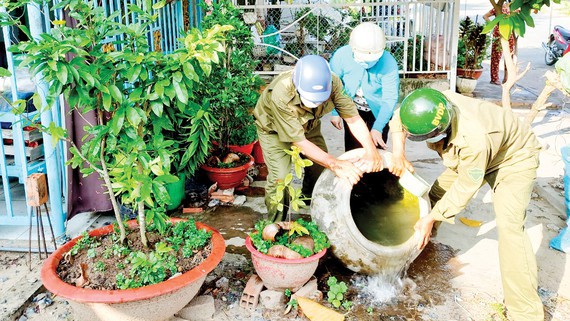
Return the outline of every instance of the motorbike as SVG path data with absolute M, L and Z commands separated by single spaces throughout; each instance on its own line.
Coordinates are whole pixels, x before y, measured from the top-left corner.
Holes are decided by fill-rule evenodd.
M 570 51 L 570 30 L 558 25 L 556 25 L 553 30 L 548 39 L 547 43 L 542 42 L 542 47 L 546 50 L 545 57 L 545 63 L 550 66 L 554 64 L 560 58 Z

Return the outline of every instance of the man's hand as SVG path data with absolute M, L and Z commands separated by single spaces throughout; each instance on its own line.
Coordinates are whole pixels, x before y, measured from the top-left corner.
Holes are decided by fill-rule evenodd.
M 418 241 L 418 250 L 422 250 L 428 243 L 430 239 L 432 230 L 435 220 L 429 215 L 427 215 L 417 221 L 414 227 L 415 232 L 415 236 Z
M 374 172 L 378 172 L 383 170 L 383 163 L 382 158 L 380 154 L 375 148 L 371 153 L 366 152 L 355 164 L 360 170 L 366 173 Z
M 407 160 L 403 154 L 393 153 L 389 170 L 392 174 L 399 177 L 403 174 L 406 169 L 412 173 L 414 172 L 414 169 L 412 164 Z
M 339 130 L 341 130 L 343 126 L 342 125 L 342 118 L 339 116 L 332 116 L 330 120 L 330 121 L 333 126 Z
M 341 160 L 336 159 L 330 166 L 330 169 L 334 172 L 337 177 L 347 179 L 353 186 L 359 181 L 364 172 L 357 167 L 351 161 Z
M 372 139 L 376 147 L 377 146 L 378 146 L 383 149 L 387 149 L 387 146 L 383 140 L 382 135 L 382 133 L 375 129 L 372 129 L 370 132 Z

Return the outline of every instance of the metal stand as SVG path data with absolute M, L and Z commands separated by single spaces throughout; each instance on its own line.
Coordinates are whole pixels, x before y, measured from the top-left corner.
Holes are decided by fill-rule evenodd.
M 26 183 L 27 201 L 28 205 L 32 207 L 32 212 L 29 217 L 29 248 L 28 252 L 29 262 L 29 269 L 32 270 L 32 262 L 31 253 L 32 245 L 33 213 L 35 209 L 38 248 L 39 258 L 42 259 L 42 243 L 46 259 L 48 256 L 48 252 L 43 225 L 42 212 L 41 206 L 43 205 L 45 208 L 54 246 L 54 249 L 57 249 L 57 246 L 49 212 L 47 205 L 47 188 L 45 174 L 32 174 L 27 178 Z

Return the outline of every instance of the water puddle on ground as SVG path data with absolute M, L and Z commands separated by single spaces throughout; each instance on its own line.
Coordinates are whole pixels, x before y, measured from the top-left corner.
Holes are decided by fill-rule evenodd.
M 453 298 L 456 291 L 451 287 L 450 280 L 456 275 L 451 266 L 450 261 L 455 255 L 455 250 L 443 244 L 430 242 L 418 257 L 411 264 L 404 277 L 389 280 L 381 277 L 360 275 L 349 270 L 337 259 L 333 256 L 328 254 L 322 260 L 316 273 L 319 281 L 319 287 L 325 295 L 326 302 L 327 281 L 328 277 L 333 276 L 349 285 L 347 297 L 353 303 L 353 307 L 347 315 L 346 320 L 356 320 L 360 321 L 375 320 L 421 320 L 427 308 L 443 304 Z

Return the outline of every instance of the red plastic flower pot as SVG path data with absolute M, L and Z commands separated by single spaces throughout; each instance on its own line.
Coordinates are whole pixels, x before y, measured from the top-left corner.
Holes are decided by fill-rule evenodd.
M 227 189 L 236 187 L 240 186 L 247 173 L 247 171 L 251 165 L 253 165 L 254 161 L 252 155 L 246 155 L 250 158 L 247 163 L 241 166 L 232 168 L 222 168 L 212 167 L 204 164 L 200 168 L 205 171 L 208 177 L 211 182 L 218 182 L 218 189 Z
M 257 274 L 262 279 L 265 286 L 269 289 L 279 291 L 283 291 L 289 289 L 294 292 L 301 288 L 304 284 L 308 282 L 318 267 L 319 259 L 326 253 L 325 249 L 309 257 L 298 259 L 290 259 L 278 258 L 266 255 L 256 250 L 252 243 L 251 238 L 248 236 L 245 243 L 247 248 L 251 253 L 252 261 Z
M 73 247 L 80 237 L 76 237 L 59 248 L 47 258 L 42 267 L 41 274 L 41 279 L 45 287 L 54 294 L 68 300 L 74 311 L 76 320 L 135 321 L 158 321 L 167 320 L 180 310 L 194 298 L 208 274 L 220 263 L 225 252 L 225 241 L 218 231 L 200 222 L 196 222 L 197 228 L 212 231 L 212 240 L 213 246 L 211 254 L 200 264 L 191 270 L 181 275 L 159 283 L 138 288 L 122 290 L 96 290 L 76 287 L 61 280 L 56 271 L 60 261 L 67 252 Z M 112 224 L 89 232 L 90 236 L 99 236 L 111 233 L 113 229 Z M 129 221 L 130 226 L 137 225 L 136 221 Z M 171 222 L 177 222 L 182 220 L 172 218 Z
M 230 151 L 244 153 L 242 154 L 247 154 L 252 155 L 252 152 L 257 141 L 254 141 L 249 144 L 245 145 L 229 145 L 228 147 Z
M 250 143 L 245 145 L 228 145 L 228 149 L 233 152 L 240 152 L 240 153 L 252 155 L 253 150 L 254 146 L 257 142 L 258 141 L 254 141 Z M 218 142 L 214 141 L 212 143 L 215 147 L 219 146 Z

